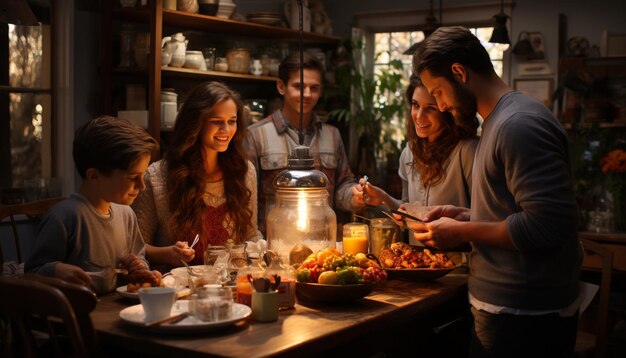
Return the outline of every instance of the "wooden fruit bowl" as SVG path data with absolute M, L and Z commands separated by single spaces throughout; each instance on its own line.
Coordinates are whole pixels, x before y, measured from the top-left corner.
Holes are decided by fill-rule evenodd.
M 304 283 L 296 282 L 296 296 L 299 301 L 331 303 L 341 303 L 354 301 L 362 298 L 370 294 L 374 288 L 373 284 L 332 285 L 328 284 Z

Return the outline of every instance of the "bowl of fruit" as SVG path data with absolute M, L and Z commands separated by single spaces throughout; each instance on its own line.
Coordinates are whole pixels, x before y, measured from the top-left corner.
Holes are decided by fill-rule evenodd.
M 365 297 L 373 291 L 375 284 L 384 281 L 388 274 L 374 261 L 369 259 L 365 254 L 342 254 L 334 248 L 329 248 L 312 254 L 297 268 L 296 295 L 299 301 L 333 303 L 350 302 Z

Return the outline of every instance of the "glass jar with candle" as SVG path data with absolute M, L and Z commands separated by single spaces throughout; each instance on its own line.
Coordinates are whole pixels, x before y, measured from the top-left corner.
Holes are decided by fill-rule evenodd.
M 297 254 L 291 255 L 292 251 L 297 252 L 309 250 L 316 252 L 329 247 L 335 248 L 337 223 L 335 214 L 328 204 L 328 179 L 324 173 L 314 169 L 314 161 L 307 146 L 296 146 L 288 158 L 288 167 L 274 177 L 273 182 L 276 192 L 276 203 L 267 216 L 267 236 L 269 249 L 279 255 L 283 263 L 296 264 L 300 262 L 291 262 L 291 258 L 302 258 Z
M 328 247 L 335 247 L 336 237 L 336 216 L 328 204 L 328 192 L 324 189 L 284 190 L 278 189 L 276 193 L 276 206 L 269 212 L 267 220 L 267 233 L 269 248 L 278 254 L 283 262 L 289 262 L 289 253 L 298 243 L 302 243 L 314 252 L 320 251 Z
M 353 222 L 343 225 L 343 254 L 348 253 L 356 255 L 357 253 L 361 253 L 368 254 L 368 248 L 369 234 L 368 225 L 364 223 Z

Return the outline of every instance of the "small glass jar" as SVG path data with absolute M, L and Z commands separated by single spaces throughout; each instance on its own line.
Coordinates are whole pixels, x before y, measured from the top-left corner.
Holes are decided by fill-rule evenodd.
M 388 247 L 395 242 L 401 241 L 399 227 L 389 218 L 375 218 L 370 220 L 370 235 L 369 252 L 377 256 L 378 257 L 383 249 Z
M 191 296 L 189 304 L 189 312 L 196 318 L 202 321 L 209 322 L 221 321 L 230 318 L 232 311 L 232 306 L 233 302 L 232 291 L 228 288 L 217 285 L 208 285 L 204 287 L 198 288 L 195 293 Z
M 271 277 L 272 275 L 276 275 L 281 278 L 277 291 L 279 296 L 278 301 L 278 310 L 292 309 L 295 305 L 296 300 L 295 269 L 291 266 L 285 266 L 282 262 L 280 256 L 276 256 L 270 263 L 266 271 L 266 276 Z
M 216 49 L 214 48 L 204 48 L 202 51 L 203 53 L 206 66 L 206 70 L 210 71 L 214 70 L 215 58 L 215 53 Z
M 236 302 L 244 305 L 251 306 L 252 302 L 252 295 L 253 289 L 251 284 L 248 278 L 248 273 L 253 277 L 261 277 L 264 271 L 257 267 L 252 266 L 250 267 L 245 267 L 238 270 L 236 282 Z
M 352 222 L 343 225 L 343 235 L 342 239 L 343 245 L 343 254 L 347 253 L 354 254 L 361 253 L 368 254 L 369 232 L 368 225 L 364 223 Z

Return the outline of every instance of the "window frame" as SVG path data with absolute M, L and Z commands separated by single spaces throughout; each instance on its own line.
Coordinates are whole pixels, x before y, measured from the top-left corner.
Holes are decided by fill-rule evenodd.
M 374 41 L 375 33 L 388 32 L 398 32 L 421 31 L 420 27 L 424 27 L 426 18 L 430 12 L 430 8 L 424 8 L 369 12 L 356 14 L 356 26 L 362 34 L 365 46 L 366 69 L 373 71 L 375 51 Z M 493 27 L 493 16 L 500 11 L 501 2 L 445 6 L 442 10 L 443 26 L 451 26 L 458 25 L 470 28 Z M 511 75 L 511 48 L 503 53 L 503 67 L 502 78 L 505 83 L 510 83 Z M 513 1 L 504 1 L 504 11 L 507 15 L 512 13 Z M 511 34 L 511 22 L 509 19 L 506 26 Z M 439 19 L 439 10 L 435 7 L 435 16 Z M 424 23 L 416 23 L 416 19 L 421 19 Z
M 65 0 L 63 1 L 50 1 L 50 40 L 48 44 L 50 48 L 50 88 L 44 90 L 49 92 L 51 97 L 50 132 L 50 176 L 58 177 L 61 181 L 62 195 L 67 196 L 74 191 L 76 178 L 72 156 L 72 142 L 75 129 L 74 110 L 74 58 L 75 0 Z M 0 53 L 8 64 L 8 45 L 4 53 Z M 8 149 L 10 157 L 10 144 L 7 140 Z M 8 40 L 8 27 L 5 36 Z M 8 102 L 5 107 L 8 114 Z

